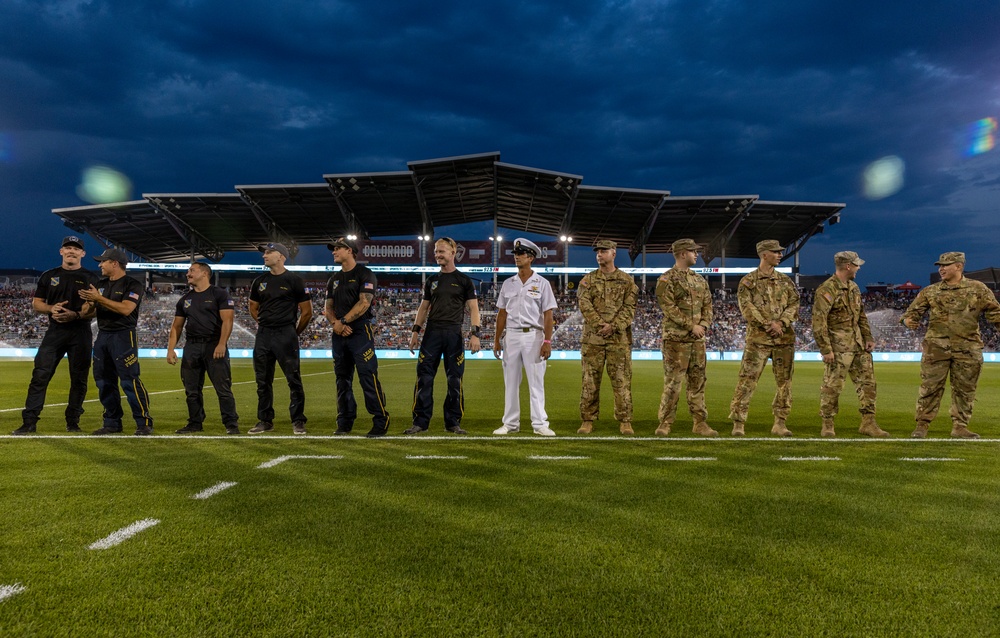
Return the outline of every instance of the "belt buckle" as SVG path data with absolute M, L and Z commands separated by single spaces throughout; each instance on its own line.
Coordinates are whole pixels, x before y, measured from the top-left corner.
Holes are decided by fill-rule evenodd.
M 528 327 L 523 327 L 525 328 L 521 328 L 520 330 L 525 333 L 529 333 L 532 329 Z

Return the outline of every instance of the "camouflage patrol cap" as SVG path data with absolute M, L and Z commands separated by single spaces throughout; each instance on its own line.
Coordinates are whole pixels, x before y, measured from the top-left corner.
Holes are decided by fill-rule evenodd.
M 700 251 L 704 247 L 696 243 L 693 239 L 686 238 L 684 239 L 680 239 L 672 243 L 671 248 L 671 253 L 676 254 L 682 251 Z
M 771 239 L 772 240 L 765 240 L 761 241 L 756 244 L 756 251 L 758 255 L 764 252 L 772 251 L 775 252 L 782 252 L 786 249 L 781 246 L 779 241 Z
M 866 262 L 860 258 L 856 252 L 850 251 L 841 251 L 834 255 L 835 264 L 839 266 L 840 265 L 852 264 L 856 266 L 861 266 Z
M 940 255 L 939 260 L 934 264 L 940 266 L 957 263 L 965 264 L 966 260 L 964 252 L 947 252 Z
M 613 241 L 609 240 L 599 240 L 594 243 L 593 250 L 596 251 L 606 249 L 616 250 L 617 246 L 617 243 Z

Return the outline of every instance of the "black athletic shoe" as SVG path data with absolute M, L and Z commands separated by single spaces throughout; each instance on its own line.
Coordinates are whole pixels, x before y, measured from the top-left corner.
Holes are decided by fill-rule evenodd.
M 175 430 L 175 433 L 180 434 L 185 434 L 203 431 L 203 427 L 189 424 L 179 429 Z
M 106 426 L 92 432 L 91 435 L 96 436 L 101 436 L 105 435 L 118 434 L 122 433 L 122 428 L 110 428 Z
M 254 427 L 247 431 L 251 434 L 257 434 L 272 431 L 274 426 L 272 422 L 261 421 L 257 423 Z
M 352 427 L 348 427 L 338 426 L 337 430 L 334 433 L 334 435 L 348 435 L 352 433 Z
M 226 426 L 226 431 L 227 435 L 239 435 L 240 431 L 238 425 L 239 424 L 234 424 Z
M 13 435 L 25 435 L 32 434 L 36 432 L 36 426 L 32 425 L 23 425 L 11 433 Z
M 66 427 L 66 431 L 69 432 L 73 432 L 78 433 L 82 431 L 78 424 L 73 423 L 69 423 Z
M 135 436 L 149 436 L 153 434 L 153 428 L 149 426 L 142 427 L 138 427 L 135 431 Z
M 466 435 L 469 433 L 463 429 L 459 426 L 455 426 L 446 428 L 448 432 L 458 435 Z
M 404 431 L 404 434 L 410 435 L 414 434 L 418 434 L 426 432 L 426 428 L 422 428 L 416 425 L 414 425 L 408 429 Z
M 296 421 L 292 423 L 293 429 L 293 433 L 297 435 L 303 435 L 307 434 L 307 432 L 304 421 Z
M 366 434 L 366 438 L 379 438 L 384 436 L 388 433 L 386 429 L 380 429 L 374 428 Z

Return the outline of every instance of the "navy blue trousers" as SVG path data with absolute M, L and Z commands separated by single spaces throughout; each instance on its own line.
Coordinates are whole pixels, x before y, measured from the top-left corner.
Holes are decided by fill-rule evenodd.
M 356 370 L 364 394 L 365 406 L 373 419 L 373 430 L 387 431 L 389 420 L 385 396 L 378 377 L 378 361 L 375 355 L 375 347 L 371 325 L 365 324 L 354 329 L 351 335 L 344 337 L 334 334 L 332 338 L 332 351 L 337 393 L 337 421 L 338 429 L 350 431 L 357 416 L 357 405 L 353 390 L 353 379 Z
M 132 329 L 114 332 L 99 331 L 94 347 L 93 358 L 93 374 L 99 393 L 99 399 L 104 409 L 103 416 L 103 424 L 105 428 L 121 430 L 123 413 L 119 383 L 126 396 L 137 428 L 153 427 L 153 422 L 149 412 L 149 394 L 140 379 L 140 370 L 136 334 Z
M 412 412 L 413 424 L 427 430 L 433 411 L 433 394 L 434 380 L 440 363 L 443 357 L 447 384 L 447 393 L 444 405 L 444 419 L 446 428 L 458 427 L 464 414 L 464 397 L 462 384 L 463 380 L 465 359 L 464 341 L 461 329 L 450 330 L 431 329 L 426 332 L 420 347 L 417 366 L 417 378 L 414 390 L 414 400 Z

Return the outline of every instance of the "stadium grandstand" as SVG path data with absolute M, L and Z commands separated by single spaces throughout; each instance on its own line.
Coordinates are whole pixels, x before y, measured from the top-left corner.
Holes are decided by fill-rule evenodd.
M 599 238 L 615 240 L 634 264 L 648 253 L 666 253 L 675 239 L 690 236 L 706 247 L 703 256 L 707 265 L 718 259 L 725 273 L 725 258 L 756 258 L 756 242 L 775 238 L 788 247 L 782 261 L 793 261 L 792 272 L 798 281 L 798 254 L 810 238 L 839 222 L 843 204 L 765 201 L 757 195 L 678 197 L 666 191 L 584 185 L 582 176 L 503 163 L 498 152 L 475 155 L 411 162 L 404 171 L 327 174 L 315 184 L 237 186 L 231 194 L 145 194 L 140 200 L 111 204 L 53 209 L 69 229 L 91 236 L 99 245 L 122 248 L 135 260 L 130 269 L 166 263 L 175 266 L 172 281 L 181 282 L 177 269 L 196 258 L 218 263 L 227 253 L 251 252 L 266 241 L 284 242 L 295 256 L 302 246 L 323 245 L 341 235 L 355 235 L 363 244 L 378 240 L 380 249 L 360 261 L 398 265 L 387 272 L 405 273 L 383 287 L 376 302 L 376 345 L 382 349 L 406 349 L 420 294 L 420 279 L 412 276 L 419 265 L 428 263 L 428 243 L 436 228 L 491 221 L 495 230 L 565 238 L 571 236 L 576 245 L 587 245 Z M 923 333 L 906 330 L 899 323 L 900 315 L 919 286 L 897 289 L 874 287 L 864 297 L 880 352 L 918 352 Z M 30 312 L 31 278 L 21 275 L 0 285 L 0 347 L 27 348 L 36 347 L 44 332 L 45 318 Z M 169 280 L 159 281 L 146 270 L 147 294 L 140 320 L 139 337 L 142 348 L 165 348 L 175 305 L 183 289 Z M 723 278 L 716 282 L 715 322 L 708 336 L 709 351 L 742 351 L 746 326 Z M 578 350 L 582 324 L 570 278 L 553 281 L 558 297 L 554 350 Z M 650 284 L 642 288 L 634 326 L 634 350 L 659 350 L 661 316 Z M 256 327 L 247 310 L 248 283 L 256 274 L 245 269 L 225 281 L 238 303 L 231 349 L 252 348 Z M 328 349 L 329 328 L 322 314 L 327 273 L 306 278 L 315 305 L 313 322 L 301 338 L 304 349 Z M 826 277 L 803 277 L 802 302 L 796 329 L 798 351 L 815 350 L 811 332 L 811 289 Z M 463 242 L 469 246 L 464 264 L 482 264 L 478 272 L 496 273 L 505 253 L 491 242 Z M 496 307 L 488 286 L 481 302 L 486 343 L 491 343 Z M 551 258 L 540 263 L 568 265 L 566 242 L 552 241 Z M 982 333 L 989 349 L 999 346 L 996 331 L 984 324 Z M 997 271 L 989 269 L 968 274 L 980 280 L 991 278 L 995 290 Z

